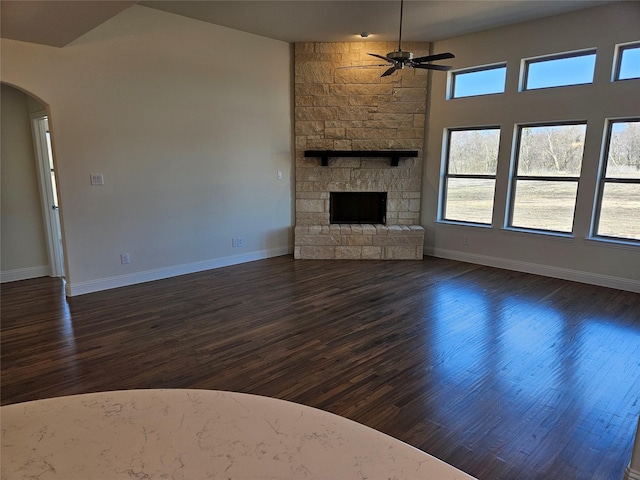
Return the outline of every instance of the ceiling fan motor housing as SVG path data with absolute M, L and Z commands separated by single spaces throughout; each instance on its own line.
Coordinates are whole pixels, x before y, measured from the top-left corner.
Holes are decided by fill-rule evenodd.
M 389 53 L 387 53 L 386 57 L 396 62 L 401 62 L 401 63 L 409 61 L 413 59 L 413 54 L 414 53 L 405 51 L 399 50 L 398 51 L 394 51 Z

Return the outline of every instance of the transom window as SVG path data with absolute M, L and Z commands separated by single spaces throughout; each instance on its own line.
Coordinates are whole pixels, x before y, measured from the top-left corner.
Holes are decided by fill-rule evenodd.
M 595 225 L 594 231 L 597 236 L 628 240 L 640 240 L 640 117 L 629 120 L 620 120 L 610 121 L 608 125 L 602 174 L 600 182 L 599 195 L 597 199 Z
M 516 162 L 511 187 L 511 206 L 508 226 L 523 229 L 568 233 L 572 233 L 575 206 L 582 161 L 586 128 L 586 123 L 574 124 L 521 126 L 518 129 L 518 144 Z
M 500 131 L 498 127 L 485 127 L 469 129 L 452 129 L 447 132 L 447 147 L 445 171 L 440 205 L 441 205 L 440 219 L 444 220 L 467 223 L 491 225 L 492 219 Z
M 614 80 L 624 80 L 640 78 L 640 43 L 634 43 L 632 44 L 622 45 L 618 46 L 616 66 L 614 76 Z
M 522 89 L 527 90 L 592 83 L 594 75 L 596 54 L 595 49 L 586 51 L 555 55 L 541 58 L 529 59 L 524 61 L 524 72 Z
M 451 81 L 450 98 L 458 98 L 490 94 L 502 93 L 505 91 L 506 73 L 506 64 L 495 65 L 463 70 L 451 73 Z

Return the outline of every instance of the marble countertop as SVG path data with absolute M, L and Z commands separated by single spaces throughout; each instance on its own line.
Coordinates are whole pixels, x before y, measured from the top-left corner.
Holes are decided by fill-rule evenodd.
M 473 478 L 432 456 L 378 431 L 339 416 L 313 408 L 281 400 L 253 395 L 220 391 L 167 389 L 106 392 L 54 398 L 0 407 L 2 433 L 1 476 L 3 480 L 31 479 L 115 479 L 395 479 L 415 479 L 460 480 Z

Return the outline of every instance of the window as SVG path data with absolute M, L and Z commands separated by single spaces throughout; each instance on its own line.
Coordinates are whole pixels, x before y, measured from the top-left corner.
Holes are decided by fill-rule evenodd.
M 506 72 L 506 65 L 501 64 L 487 67 L 480 67 L 469 70 L 454 72 L 451 75 L 451 93 L 450 98 L 457 98 L 489 94 L 502 93 L 505 91 Z
M 640 43 L 633 43 L 635 44 L 630 44 L 618 46 L 616 67 L 614 76 L 614 80 L 623 80 L 640 78 Z
M 500 131 L 496 126 L 488 128 L 460 129 L 453 129 L 448 131 L 445 173 L 441 198 L 441 219 L 459 222 L 491 225 L 493 206 Z
M 605 155 L 596 211 L 596 223 L 594 231 L 597 236 L 609 237 L 627 240 L 640 240 L 640 118 L 628 120 L 618 120 L 609 122 L 607 131 Z
M 520 126 L 518 129 L 518 143 L 515 172 L 512 182 L 510 227 L 568 233 L 572 232 L 577 189 L 581 168 L 586 128 L 586 124 Z
M 525 60 L 524 67 L 523 90 L 528 90 L 571 85 L 588 84 L 593 82 L 596 54 L 594 50 L 584 52 L 556 55 L 549 57 Z

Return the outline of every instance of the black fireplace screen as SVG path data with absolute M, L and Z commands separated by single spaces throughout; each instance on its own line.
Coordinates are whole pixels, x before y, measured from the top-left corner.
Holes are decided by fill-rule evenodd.
M 330 192 L 330 224 L 386 224 L 386 208 L 387 192 Z

